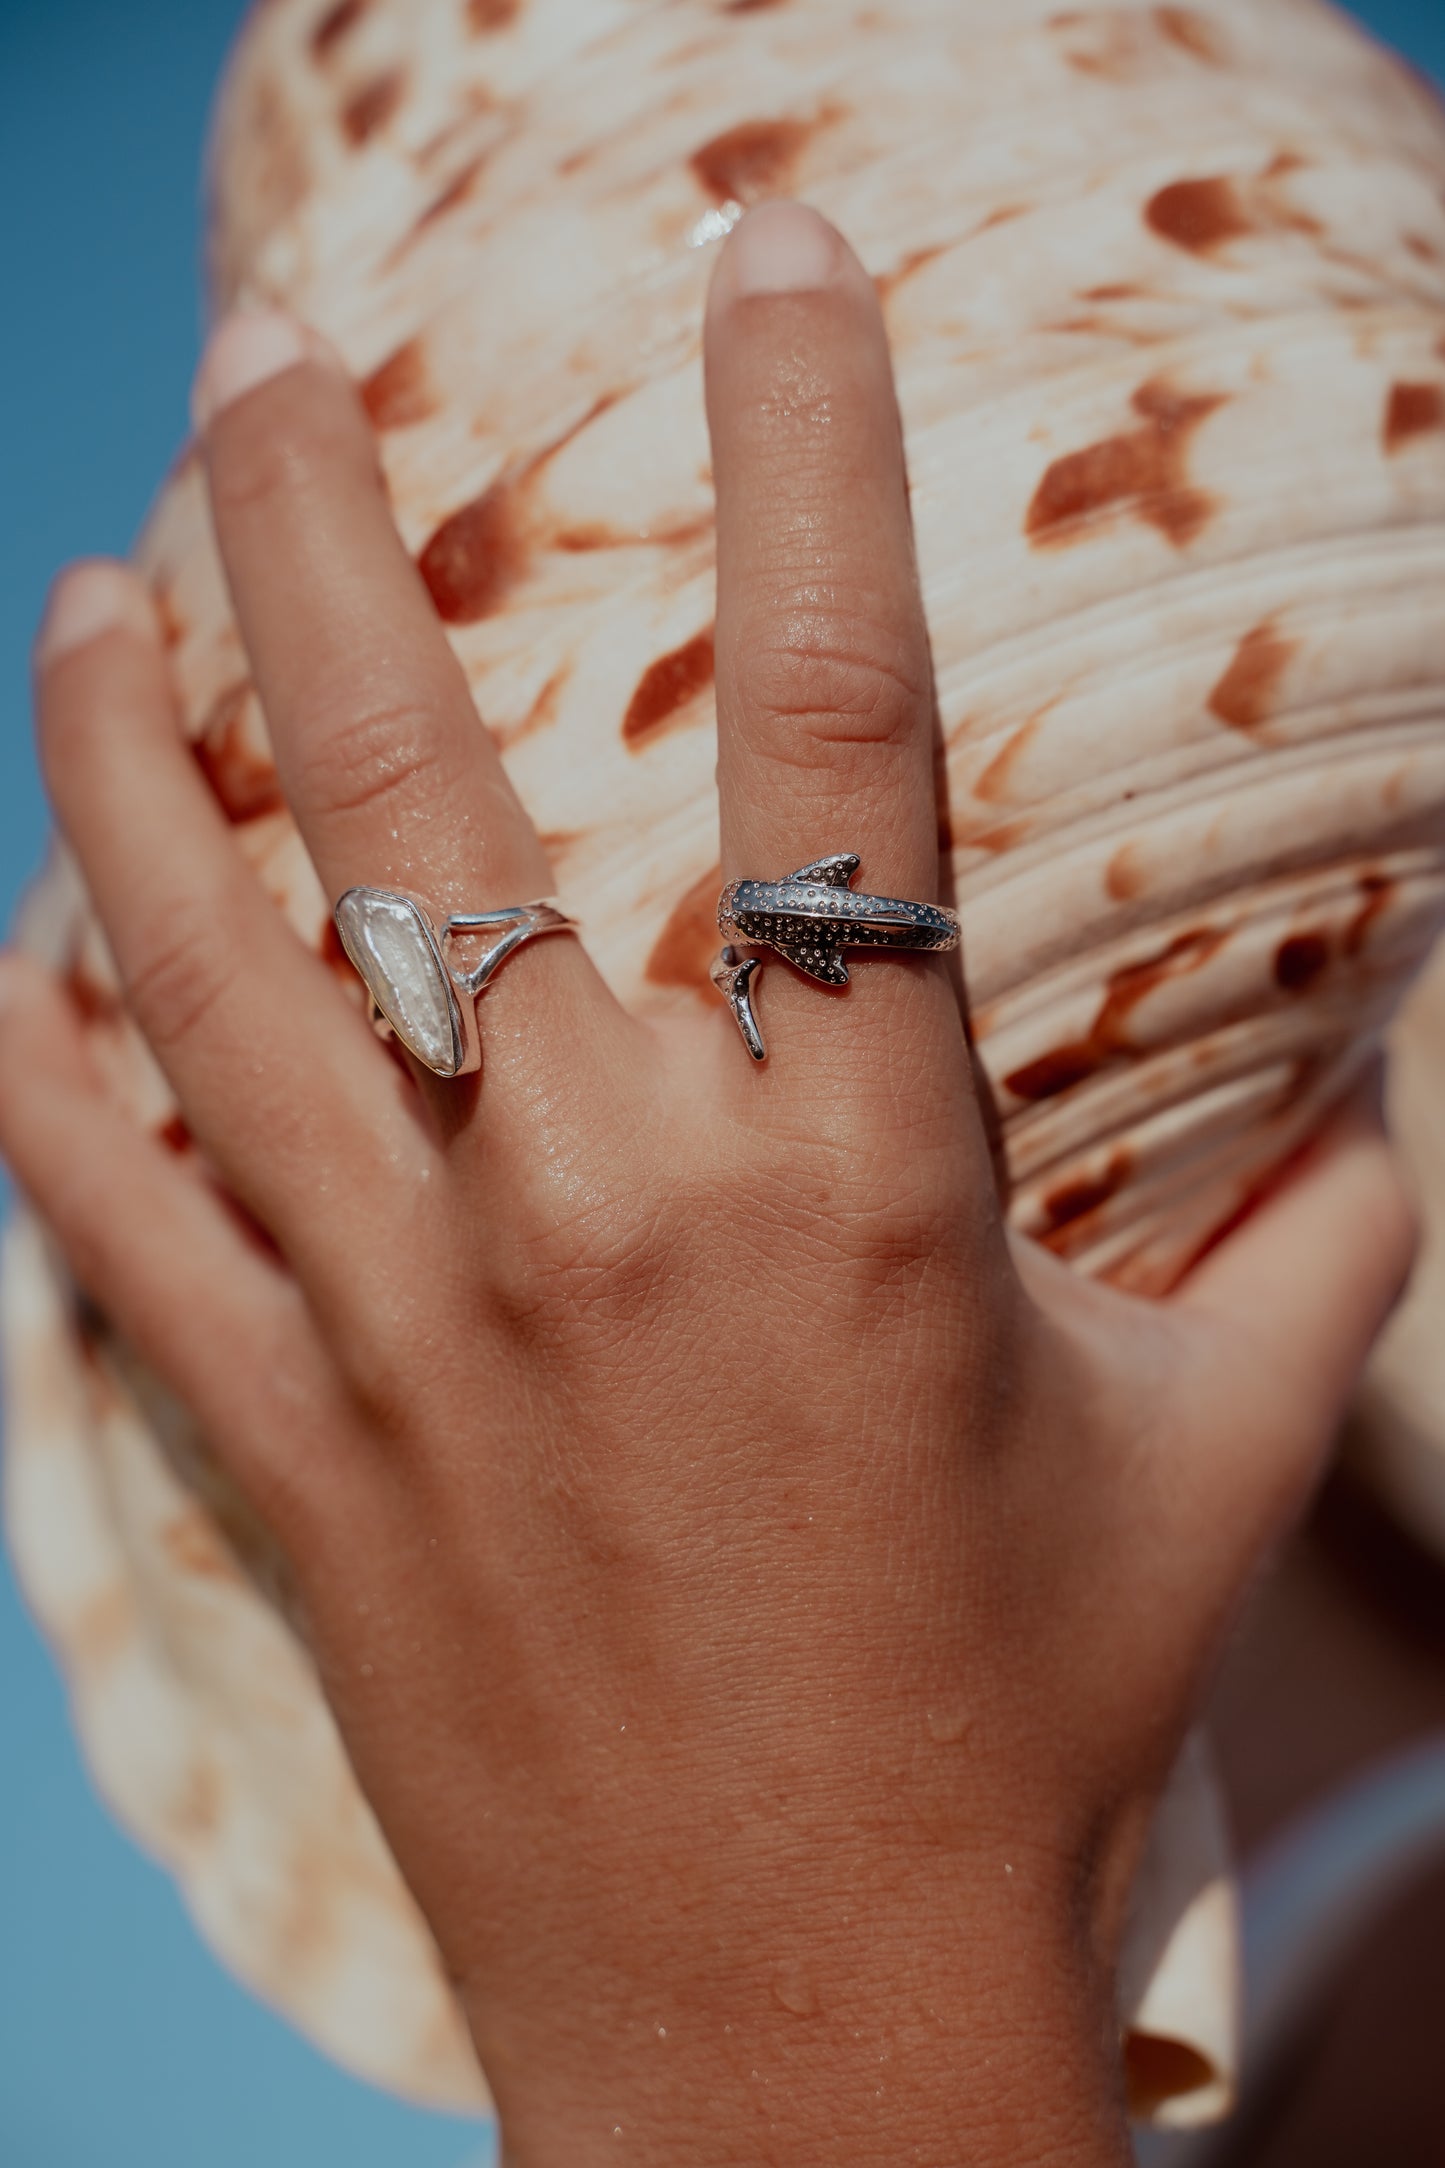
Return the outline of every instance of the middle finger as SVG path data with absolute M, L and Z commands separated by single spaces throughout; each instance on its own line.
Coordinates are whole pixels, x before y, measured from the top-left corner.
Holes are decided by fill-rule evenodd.
M 709 294 L 706 379 L 717 491 L 719 772 L 725 876 L 769 883 L 840 853 L 860 855 L 854 889 L 931 905 L 938 899 L 939 864 L 931 658 L 914 555 L 904 456 L 885 330 L 871 281 L 841 236 L 811 208 L 779 201 L 752 211 L 727 242 Z M 845 953 L 854 982 L 841 1002 L 787 964 L 766 958 L 759 1015 L 776 1058 L 750 1088 L 798 1104 L 800 1095 L 856 1105 L 880 1093 L 911 1118 L 940 1116 L 946 1130 L 971 1099 L 965 1039 L 948 971 L 936 957 L 869 955 L 857 947 Z

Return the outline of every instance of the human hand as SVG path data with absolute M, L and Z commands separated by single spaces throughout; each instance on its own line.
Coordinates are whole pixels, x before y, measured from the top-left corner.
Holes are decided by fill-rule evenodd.
M 180 1161 L 107 1102 L 60 989 L 18 958 L 0 973 L 0 1149 L 61 1238 L 78 1278 L 181 1397 L 291 1557 L 309 1637 L 356 1769 L 455 1977 L 520 2168 L 564 2162 L 1124 2161 L 1110 1977 L 1125 1897 L 1149 1815 L 1246 1579 L 1303 1499 L 1364 1353 L 1407 1268 L 1411 1227 L 1375 1116 L 1354 1106 L 1266 1208 L 1163 1306 L 1093 1287 L 1003 1231 L 955 984 L 943 960 L 860 958 L 843 999 L 770 966 L 762 996 L 771 1060 L 754 1069 L 724 1008 L 652 1027 L 621 1011 L 574 940 L 547 940 L 510 961 L 481 1001 L 482 1077 L 442 1084 L 384 1051 L 332 969 L 301 947 L 252 878 L 180 737 L 152 605 L 133 574 L 94 566 L 60 583 L 38 656 L 42 757 L 57 815 L 91 887 L 128 995 L 204 1156 Z M 884 331 L 866 275 L 814 215 L 778 206 L 749 216 L 724 249 L 708 312 L 708 389 L 718 500 L 717 688 L 724 873 L 767 876 L 856 845 L 869 889 L 931 899 L 939 882 L 930 675 Z M 364 413 L 332 356 L 274 317 L 223 328 L 200 380 L 216 530 L 286 793 L 324 885 L 416 889 L 450 912 L 543 894 L 551 877 L 389 516 Z

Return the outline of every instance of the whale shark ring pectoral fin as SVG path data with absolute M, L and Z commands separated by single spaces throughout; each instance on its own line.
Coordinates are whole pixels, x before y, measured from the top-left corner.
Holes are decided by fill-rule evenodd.
M 842 956 L 836 952 L 822 955 L 784 946 L 777 951 L 796 968 L 820 983 L 835 987 L 845 987 L 850 983 L 848 967 Z

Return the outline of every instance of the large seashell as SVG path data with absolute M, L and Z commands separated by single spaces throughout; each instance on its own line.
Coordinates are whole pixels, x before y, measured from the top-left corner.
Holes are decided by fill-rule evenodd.
M 1014 1222 L 1081 1266 L 1147 1292 L 1167 1288 L 1252 1196 L 1369 1056 L 1445 913 L 1445 195 L 1445 120 L 1427 89 L 1318 0 L 1072 7 L 1007 0 L 268 0 L 238 47 L 218 119 L 212 247 L 216 295 L 282 298 L 335 338 L 364 382 L 398 515 L 517 785 L 549 843 L 564 899 L 587 898 L 587 943 L 625 1000 L 651 1011 L 710 998 L 716 842 L 711 705 L 712 527 L 697 350 L 711 245 L 754 197 L 801 192 L 842 223 L 879 279 L 896 351 L 946 751 L 947 830 L 981 1057 L 994 1088 Z M 93 1318 L 80 1321 L 36 1230 L 18 1231 L 6 1277 L 14 1542 L 38 1610 L 65 1655 L 100 1782 L 181 1876 L 218 1949 L 327 2047 L 390 2085 L 456 2103 L 478 2087 L 426 1941 L 349 1781 L 305 1659 L 262 1598 L 277 1569 L 192 1437 Z M 1162 1818 L 1125 1974 L 1138 2105 L 1182 2122 L 1227 2096 L 1232 2050 L 1231 1912 L 1205 1780 L 1188 1764 Z M 199 473 L 180 461 L 141 544 L 169 623 L 188 726 L 249 858 L 306 938 L 327 946 L 326 908 L 284 811 L 211 545 Z M 117 1093 L 159 1126 L 173 1113 L 118 1013 L 98 932 L 60 864 L 33 901 L 30 933 L 69 969 Z

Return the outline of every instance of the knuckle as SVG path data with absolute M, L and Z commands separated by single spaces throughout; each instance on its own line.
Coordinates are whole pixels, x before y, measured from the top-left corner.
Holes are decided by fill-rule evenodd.
M 738 665 L 738 686 L 745 722 L 760 727 L 772 741 L 768 750 L 778 753 L 777 739 L 799 738 L 805 745 L 908 746 L 927 716 L 930 693 L 926 660 L 915 653 L 912 641 L 860 614 L 813 615 L 790 618 L 771 636 L 746 649 Z
M 234 967 L 221 931 L 224 913 L 197 913 L 172 909 L 163 923 L 140 941 L 137 958 L 125 974 L 128 1000 L 142 1031 L 159 1055 L 194 1038 L 225 997 L 234 982 Z
M 309 705 L 306 728 L 300 734 L 295 763 L 295 791 L 299 800 L 332 813 L 364 813 L 400 798 L 411 806 L 452 802 L 460 780 L 444 753 L 434 716 L 417 702 L 376 700 L 338 707 L 326 699 Z
M 860 1128 L 856 1134 L 835 1133 L 826 1145 L 815 1138 L 810 1158 L 791 1149 L 756 1162 L 748 1214 L 759 1224 L 757 1237 L 770 1248 L 782 1241 L 827 1264 L 836 1299 L 876 1324 L 889 1309 L 888 1297 L 915 1303 L 924 1288 L 939 1296 L 973 1279 L 987 1218 L 966 1177 L 952 1160 L 930 1155 L 926 1168 L 913 1166 L 899 1155 L 879 1152 L 876 1134 Z

